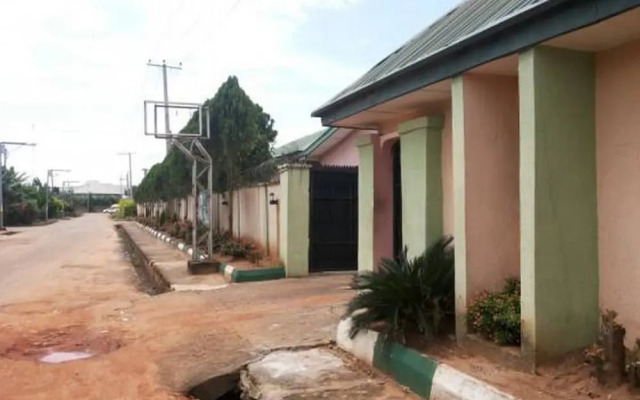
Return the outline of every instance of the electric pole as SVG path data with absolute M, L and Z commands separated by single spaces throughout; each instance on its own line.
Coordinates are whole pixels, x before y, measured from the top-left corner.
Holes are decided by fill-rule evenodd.
M 49 217 L 49 180 L 51 183 L 51 187 L 55 187 L 54 182 L 54 173 L 59 172 L 71 172 L 67 169 L 47 169 L 47 176 L 45 186 L 45 221 L 48 221 Z
M 0 231 L 5 230 L 4 223 L 4 215 L 3 178 L 3 171 L 6 167 L 7 153 L 7 146 L 35 146 L 35 143 L 13 142 L 0 142 Z
M 162 69 L 163 81 L 164 105 L 165 123 L 165 129 L 167 134 L 171 133 L 170 124 L 169 107 L 168 84 L 167 69 L 182 70 L 182 63 L 180 62 L 178 66 L 167 65 L 165 60 L 162 60 L 162 64 L 158 64 L 152 63 L 150 59 L 147 65 L 149 66 L 161 68 Z M 167 152 L 169 151 L 171 144 L 170 139 L 167 139 L 166 146 L 167 144 Z
M 120 185 L 120 193 L 123 198 L 124 196 L 124 189 L 123 182 L 125 179 L 126 178 L 121 175 L 119 179 Z
M 118 153 L 118 155 L 128 156 L 128 164 L 129 168 L 128 177 L 128 183 L 129 195 L 132 199 L 133 197 L 133 193 L 132 172 L 132 155 L 136 153 L 128 152 L 120 152 L 122 153 Z
M 73 207 L 75 202 L 74 201 L 74 193 L 73 189 L 72 184 L 79 183 L 79 181 L 63 181 L 62 185 L 62 189 L 65 193 L 71 207 Z M 65 192 L 64 189 L 66 185 L 67 190 Z

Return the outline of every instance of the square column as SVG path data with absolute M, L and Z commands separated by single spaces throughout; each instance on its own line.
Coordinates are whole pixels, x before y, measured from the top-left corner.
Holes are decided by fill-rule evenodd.
M 545 360 L 591 344 L 597 339 L 599 313 L 598 290 L 598 255 L 596 189 L 595 98 L 595 67 L 593 54 L 549 47 L 536 47 L 521 54 L 519 62 L 520 120 L 520 212 L 521 228 L 522 334 L 524 355 L 535 364 Z
M 442 132 L 445 119 L 441 116 L 431 116 L 416 119 L 399 124 L 398 129 L 400 137 L 402 178 L 402 227 L 403 243 L 408 249 L 408 257 L 414 257 L 422 253 L 429 245 L 442 236 L 443 232 L 442 151 Z
M 284 264 L 287 277 L 300 277 L 309 275 L 309 203 L 310 167 L 304 164 L 284 165 L 280 170 L 280 197 L 279 201 L 280 213 L 279 221 L 280 225 L 279 254 Z
M 375 208 L 374 210 L 376 155 L 379 144 L 379 139 L 377 135 L 368 135 L 358 137 L 356 142 L 359 152 L 358 179 L 358 272 L 373 271 L 376 266 L 374 256 L 375 236 L 374 232 Z

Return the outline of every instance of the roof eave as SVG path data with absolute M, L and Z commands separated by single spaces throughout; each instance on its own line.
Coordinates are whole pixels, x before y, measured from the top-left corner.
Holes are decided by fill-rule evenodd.
M 593 24 L 639 6 L 640 0 L 557 0 L 541 4 L 493 26 L 409 67 L 394 73 L 366 87 L 332 103 L 323 106 L 312 113 L 312 117 L 322 117 L 322 125 L 329 125 L 377 105 L 438 82 L 458 75 L 470 69 L 564 34 Z

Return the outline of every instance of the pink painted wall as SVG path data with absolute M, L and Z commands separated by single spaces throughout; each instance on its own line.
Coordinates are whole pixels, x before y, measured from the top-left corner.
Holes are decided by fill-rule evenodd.
M 465 75 L 464 80 L 464 97 L 466 193 L 467 288 L 471 299 L 479 291 L 501 289 L 507 276 L 520 276 L 519 201 L 519 110 L 518 81 L 516 77 L 487 75 Z
M 381 136 L 379 143 L 379 148 L 375 154 L 375 174 L 374 197 L 374 241 L 375 245 L 374 254 L 374 259 L 377 264 L 382 258 L 391 258 L 394 256 L 393 251 L 393 159 L 391 149 L 393 145 L 399 138 L 398 133 L 392 133 Z
M 324 165 L 349 166 L 357 166 L 359 162 L 359 156 L 358 149 L 356 145 L 356 140 L 359 133 L 358 131 L 353 131 L 341 141 L 326 152 L 320 157 L 319 162 Z
M 442 135 L 442 174 L 443 196 L 443 234 L 453 236 L 454 234 L 454 208 L 453 185 L 453 170 L 452 137 L 452 111 L 450 105 L 444 112 L 444 125 Z
M 630 44 L 597 54 L 596 99 L 597 178 L 599 237 L 600 301 L 601 309 L 612 309 L 619 313 L 619 320 L 627 329 L 627 346 L 640 335 L 640 315 L 638 311 L 640 304 L 640 228 L 640 40 Z

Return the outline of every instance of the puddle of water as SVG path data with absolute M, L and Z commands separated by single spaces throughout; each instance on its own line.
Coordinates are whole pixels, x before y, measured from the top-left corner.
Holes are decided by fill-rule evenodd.
M 54 364 L 62 363 L 77 360 L 86 359 L 94 356 L 94 354 L 90 352 L 86 351 L 78 351 L 64 352 L 52 352 L 38 359 L 40 362 Z

